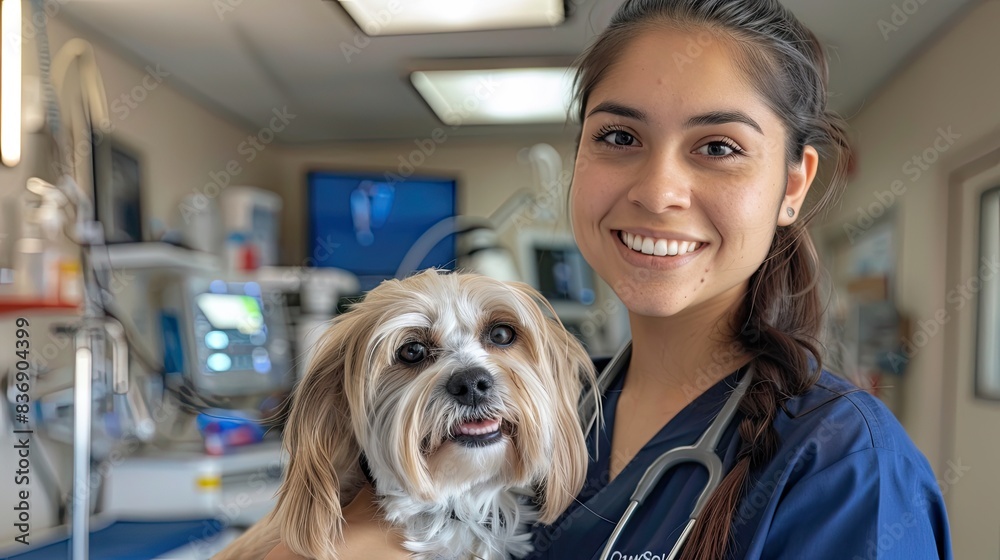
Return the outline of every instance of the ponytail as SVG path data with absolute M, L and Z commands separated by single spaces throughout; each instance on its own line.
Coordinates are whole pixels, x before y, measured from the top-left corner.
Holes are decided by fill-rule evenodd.
M 750 288 L 742 313 L 744 320 L 737 339 L 751 355 L 754 368 L 754 380 L 740 404 L 739 411 L 743 417 L 739 424 L 738 433 L 742 443 L 733 466 L 711 497 L 681 554 L 681 560 L 717 560 L 723 558 L 730 543 L 730 535 L 740 500 L 746 492 L 752 473 L 770 462 L 781 444 L 773 422 L 786 399 L 804 392 L 815 383 L 822 365 L 816 338 L 820 303 L 816 286 L 816 266 L 811 241 L 805 231 L 795 233 L 779 229 L 772 244 L 770 256 L 750 279 Z

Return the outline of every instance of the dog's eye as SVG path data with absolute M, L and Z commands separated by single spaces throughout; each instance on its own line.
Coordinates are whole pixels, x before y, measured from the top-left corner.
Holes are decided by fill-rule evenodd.
M 490 342 L 498 346 L 508 346 L 514 341 L 515 335 L 515 331 L 511 326 L 503 324 L 495 325 L 490 329 L 489 336 Z
M 427 348 L 421 342 L 410 342 L 400 347 L 397 353 L 399 359 L 408 364 L 415 364 L 424 360 L 427 356 Z

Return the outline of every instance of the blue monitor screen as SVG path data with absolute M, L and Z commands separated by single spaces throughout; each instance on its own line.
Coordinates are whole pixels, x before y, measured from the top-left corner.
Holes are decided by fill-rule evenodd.
M 309 255 L 316 266 L 337 267 L 358 274 L 364 289 L 369 289 L 383 279 L 394 276 L 404 256 L 416 240 L 435 223 L 456 214 L 456 182 L 451 179 L 410 177 L 400 182 L 387 181 L 384 176 L 376 174 L 351 174 L 328 172 L 313 172 L 308 175 Z M 455 257 L 454 236 L 449 236 L 436 245 L 425 257 L 419 267 L 453 268 Z

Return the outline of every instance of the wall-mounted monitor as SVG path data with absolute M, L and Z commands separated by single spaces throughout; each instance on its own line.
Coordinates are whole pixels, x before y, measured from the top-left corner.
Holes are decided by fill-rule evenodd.
M 337 267 L 358 275 L 363 291 L 369 290 L 383 280 L 394 276 L 404 256 L 416 240 L 433 225 L 457 214 L 457 188 L 455 179 L 411 176 L 401 181 L 387 181 L 385 175 L 358 173 L 322 171 L 308 173 L 308 260 L 316 267 Z M 453 270 L 456 256 L 454 236 L 448 236 L 431 249 L 420 264 L 419 268 L 435 267 Z

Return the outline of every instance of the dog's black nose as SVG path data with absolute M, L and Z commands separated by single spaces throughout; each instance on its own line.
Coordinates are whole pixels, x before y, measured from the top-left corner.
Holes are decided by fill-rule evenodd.
M 490 373 L 484 368 L 473 368 L 455 373 L 450 378 L 447 384 L 447 390 L 459 403 L 469 406 L 476 406 L 489 396 L 494 385 L 494 380 Z

